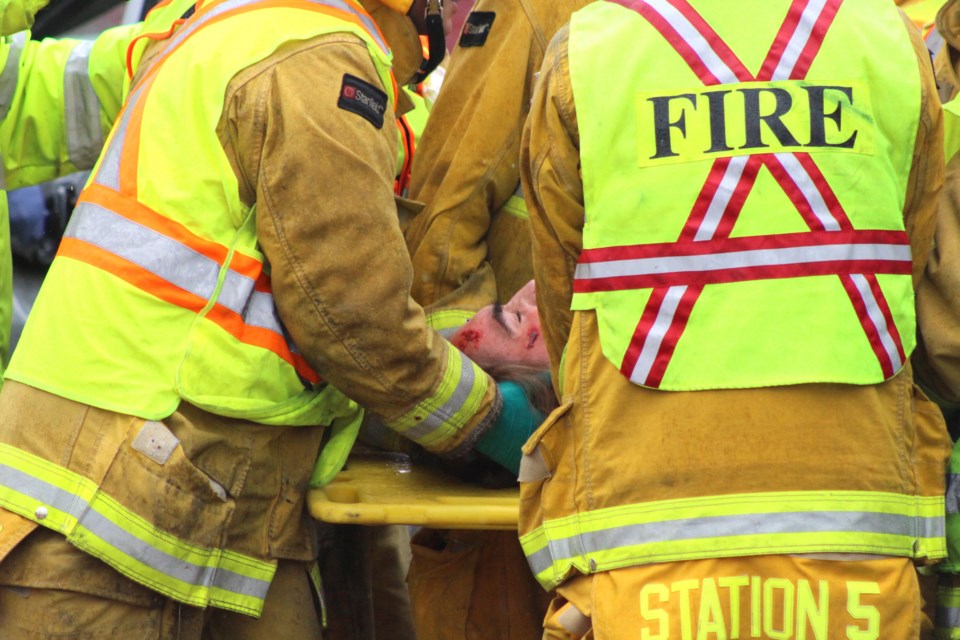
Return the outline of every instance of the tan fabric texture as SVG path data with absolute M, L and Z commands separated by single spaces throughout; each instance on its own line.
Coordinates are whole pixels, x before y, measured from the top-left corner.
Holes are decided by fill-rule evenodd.
M 474 311 L 497 300 L 505 302 L 533 277 L 529 223 L 503 209 L 519 185 L 519 141 L 546 44 L 573 11 L 588 3 L 584 0 L 478 0 L 472 11 L 495 13 L 485 44 L 454 49 L 440 92 L 418 145 L 412 171 L 410 197 L 426 205 L 404 231 L 414 268 L 413 298 L 431 310 L 450 308 Z M 421 639 L 470 638 L 536 638 L 549 597 L 533 580 L 514 534 L 495 532 L 421 532 L 420 539 L 430 536 L 442 551 L 417 544 L 408 578 L 416 623 Z
M 418 146 L 412 170 L 410 197 L 427 205 L 405 231 L 414 267 L 413 297 L 423 305 L 474 310 L 498 300 L 504 303 L 532 277 L 528 224 L 501 209 L 519 185 L 518 157 L 520 137 L 546 44 L 573 11 L 589 3 L 585 0 L 479 0 L 472 10 L 496 13 L 484 46 L 455 49 L 443 85 Z
M 601 355 L 595 314 L 570 311 L 574 268 L 582 246 L 583 186 L 579 175 L 577 122 L 569 78 L 567 51 L 568 32 L 563 28 L 548 49 L 524 135 L 520 169 L 531 218 L 538 304 L 559 396 L 569 405 L 539 437 L 542 451 L 554 475 L 549 480 L 521 485 L 521 535 L 544 521 L 577 512 L 681 497 L 830 488 L 938 496 L 943 493 L 943 477 L 950 444 L 939 410 L 913 385 L 911 366 L 883 384 L 869 387 L 817 384 L 764 389 L 661 393 L 631 384 Z M 914 281 L 922 290 L 928 280 L 945 281 L 926 269 L 935 233 L 945 232 L 935 224 L 937 197 L 943 180 L 942 121 L 928 55 L 916 29 L 905 19 L 923 75 L 922 108 L 903 215 L 914 258 Z M 960 370 L 939 352 L 928 350 L 917 355 L 931 359 L 948 375 L 957 375 Z M 960 313 L 940 317 L 945 332 L 958 331 Z M 558 384 L 561 354 L 566 347 L 562 387 Z M 921 319 L 927 312 L 924 296 L 918 296 Z
M 237 75 L 228 87 L 217 132 L 236 175 L 242 200 L 257 207 L 259 236 L 272 270 L 272 287 L 279 314 L 303 354 L 330 383 L 388 420 L 401 416 L 435 393 L 446 366 L 447 343 L 427 328 L 423 311 L 409 296 L 411 267 L 398 223 L 392 190 L 397 132 L 389 118 L 380 130 L 363 117 L 337 107 L 343 76 L 349 73 L 379 87 L 380 81 L 364 43 L 355 36 L 334 34 L 282 47 L 269 58 Z M 304 504 L 305 487 L 321 443 L 322 427 L 275 428 L 209 414 L 184 403 L 163 423 L 181 442 L 165 464 L 154 462 L 129 446 L 144 420 L 82 405 L 8 381 L 0 393 L 0 441 L 67 467 L 101 485 L 104 491 L 150 519 L 160 528 L 204 547 L 232 549 L 262 559 L 312 560 L 316 554 Z M 420 45 L 405 19 L 371 0 L 363 4 L 383 13 L 384 31 L 406 39 L 390 43 L 410 66 Z M 492 382 L 472 421 L 443 447 L 444 451 L 472 442 L 491 420 L 491 407 L 500 405 Z M 0 532 L 0 550 L 13 548 L 29 527 L 16 522 Z M 154 43 L 142 58 L 147 61 L 160 45 Z
M 854 638 L 859 630 L 865 638 L 930 638 L 931 622 L 923 615 L 916 571 L 909 560 L 897 558 L 844 562 L 784 556 L 754 557 L 713 559 L 646 565 L 597 574 L 583 579 L 589 587 L 590 635 L 564 634 L 558 630 L 545 634 L 544 638 L 567 638 L 594 637 L 612 640 L 642 637 L 686 638 L 701 637 L 806 638 Z M 562 628 L 561 610 L 548 621 L 547 630 Z
M 184 403 L 163 423 L 180 442 L 166 463 L 158 464 L 130 446 L 145 423 L 143 419 L 89 407 L 10 380 L 0 388 L 0 441 L 62 465 L 99 485 L 122 504 L 137 505 L 141 512 L 149 513 L 156 526 L 201 546 L 229 548 L 257 558 L 314 559 L 316 551 L 304 506 L 305 485 L 320 446 L 322 427 L 292 428 L 273 427 L 215 416 Z M 0 545 L 14 531 L 6 528 L 0 532 Z
M 86 640 L 270 640 L 320 640 L 323 636 L 313 589 L 304 562 L 281 561 L 265 602 L 263 616 L 257 620 L 240 614 L 214 609 L 205 610 L 179 604 L 121 576 L 110 567 L 74 548 L 59 535 L 40 527 L 6 559 L 0 572 L 0 617 L 4 640 L 48 640 L 52 638 L 82 638 Z
M 331 384 L 388 422 L 399 418 L 435 392 L 446 363 L 448 344 L 427 327 L 422 309 L 408 296 L 412 277 L 410 263 L 397 220 L 393 191 L 397 130 L 389 123 L 378 129 L 362 117 L 336 106 L 342 79 L 346 72 L 378 86 L 379 80 L 363 42 L 351 35 L 331 35 L 292 47 L 243 72 L 228 86 L 225 112 L 218 131 L 240 181 L 243 201 L 257 204 L 257 228 L 261 245 L 270 263 L 273 292 L 281 319 L 306 359 Z M 442 449 L 451 450 L 475 438 L 494 402 L 496 389 L 492 384 L 474 420 Z
M 514 532 L 498 531 L 438 531 L 423 529 L 415 535 L 412 543 L 413 561 L 408 579 L 418 640 L 528 640 L 539 636 L 544 613 L 551 598 L 533 579 Z
M 925 276 L 917 292 L 918 325 L 924 348 L 914 359 L 919 378 L 926 388 L 951 417 L 955 417 L 960 408 L 960 330 L 953 321 L 960 312 L 960 242 L 960 157 L 954 157 L 947 166 L 944 187 L 940 196 L 936 233 Z M 946 101 L 955 98 L 959 87 L 958 74 L 960 67 L 960 0 L 947 0 L 937 15 L 937 28 L 944 39 L 944 45 L 937 54 L 934 63 L 940 99 Z

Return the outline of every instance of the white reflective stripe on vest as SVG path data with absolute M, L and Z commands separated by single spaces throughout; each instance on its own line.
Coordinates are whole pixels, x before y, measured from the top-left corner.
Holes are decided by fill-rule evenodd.
M 175 48 L 198 29 L 211 20 L 233 10 L 260 3 L 270 5 L 260 0 L 229 0 L 215 6 L 208 11 L 202 10 L 187 21 L 182 29 L 176 32 L 165 47 L 168 51 Z M 308 3 L 325 6 L 349 15 L 358 21 L 374 40 L 380 49 L 386 54 L 390 54 L 390 49 L 376 25 L 364 11 L 358 10 L 350 0 L 302 0 Z M 143 67 L 146 73 L 139 73 L 143 77 L 147 77 L 162 56 L 157 56 Z
M 46 507 L 55 509 L 75 519 L 77 527 L 85 529 L 117 550 L 178 580 L 192 586 L 204 588 L 216 587 L 228 592 L 261 600 L 265 598 L 270 582 L 240 575 L 221 566 L 197 565 L 183 557 L 173 556 L 146 542 L 93 508 L 87 500 L 10 466 L 0 464 L 0 486 L 9 488 L 40 503 Z M 216 558 L 221 550 L 207 549 L 205 555 L 212 559 Z
M 145 87 L 142 85 L 129 95 L 114 128 L 110 141 L 103 153 L 103 157 L 93 177 L 93 182 L 118 192 L 120 191 L 120 168 L 130 120 L 136 110 L 136 106 L 145 94 Z
M 161 233 L 132 221 L 117 213 L 90 202 L 80 202 L 77 207 L 63 236 L 83 241 L 124 259 L 146 270 L 173 285 L 206 300 L 213 299 L 221 268 L 220 263 Z M 271 294 L 255 290 L 254 280 L 229 268 L 216 302 L 242 317 L 244 323 L 274 332 L 293 349 L 284 332 Z
M 19 76 L 19 68 L 20 58 L 27 41 L 27 33 L 21 32 L 9 38 L 7 58 L 3 68 L 0 72 L 0 120 L 6 117 L 12 104 Z
M 815 275 L 859 274 L 864 272 L 910 274 L 912 269 L 911 251 L 906 234 L 902 232 L 812 232 L 805 233 L 719 239 L 703 242 L 642 245 L 583 251 L 575 275 L 577 291 L 597 291 L 677 285 L 706 284 L 764 279 L 800 277 Z
M 715 544 L 720 555 L 742 555 L 747 549 L 740 548 L 738 554 L 723 553 L 723 539 L 727 538 L 742 537 L 776 536 L 781 534 L 814 536 L 834 533 L 849 534 L 875 534 L 897 536 L 908 538 L 942 538 L 945 532 L 943 518 L 865 511 L 799 511 L 789 512 L 747 514 L 678 519 L 633 524 L 577 533 L 568 537 L 551 536 L 544 548 L 526 555 L 534 575 L 540 575 L 555 565 L 601 553 L 616 553 L 620 550 L 634 559 L 644 556 L 642 547 L 662 543 L 675 543 L 687 540 L 709 539 Z M 760 549 L 760 545 L 750 545 L 749 549 Z M 546 522 L 543 527 L 550 529 L 552 523 Z
M 790 12 L 800 11 L 797 23 L 793 29 L 786 18 L 759 72 L 755 74 L 748 71 L 729 47 L 685 0 L 610 0 L 638 13 L 654 26 L 706 86 L 759 80 L 770 81 L 804 78 L 839 7 L 839 0 L 794 0 Z M 714 162 L 711 175 L 720 174 L 719 183 L 701 220 L 696 225 L 691 240 L 712 241 L 731 210 L 731 203 L 742 184 L 752 184 L 760 164 L 767 167 L 785 192 L 797 191 L 803 201 L 794 203 L 812 231 L 822 230 L 839 232 L 853 230 L 844 212 L 832 194 L 831 188 L 808 154 L 782 153 L 721 158 Z M 632 338 L 639 347 L 627 349 L 620 370 L 637 384 L 658 387 L 661 380 L 656 372 L 665 368 L 652 365 L 672 358 L 672 345 L 663 341 L 666 334 L 681 336 L 700 292 L 682 284 L 666 285 L 669 289 L 651 297 Z M 855 309 L 867 308 L 866 318 L 858 312 L 863 327 L 873 347 L 885 375 L 890 378 L 903 364 L 899 336 L 881 311 L 886 301 L 877 301 L 872 289 L 865 297 L 863 287 L 842 274 L 845 289 Z M 700 196 L 704 196 L 712 183 L 708 177 Z M 876 271 L 864 270 L 872 279 Z
M 66 64 L 64 80 L 64 103 L 66 122 L 66 132 L 69 161 L 79 169 L 89 169 L 94 166 L 102 148 L 104 140 L 100 119 L 101 103 L 90 79 L 89 70 L 89 60 L 94 43 L 90 41 L 81 41 L 71 50 Z

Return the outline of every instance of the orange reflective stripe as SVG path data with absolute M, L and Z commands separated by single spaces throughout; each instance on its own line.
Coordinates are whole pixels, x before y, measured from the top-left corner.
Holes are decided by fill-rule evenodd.
M 109 251 L 75 238 L 65 237 L 61 242 L 57 256 L 69 257 L 103 270 L 121 279 L 135 287 L 168 303 L 198 314 L 209 304 L 207 300 L 175 285 L 146 269 Z M 205 317 L 219 326 L 239 341 L 249 345 L 266 349 L 274 353 L 293 367 L 300 376 L 312 384 L 318 384 L 322 379 L 310 366 L 300 354 L 293 353 L 281 334 L 271 330 L 247 324 L 241 315 L 219 304 L 214 304 Z
M 132 285 L 169 303 L 193 312 L 198 313 L 207 305 L 208 301 L 179 287 L 119 256 L 81 240 L 65 237 L 60 243 L 57 256 L 69 257 L 106 271 Z
M 148 86 L 133 103 L 128 102 L 125 108 L 132 109 L 124 132 L 123 153 L 120 158 L 119 175 L 119 191 L 133 198 L 137 198 L 138 188 L 138 182 L 137 177 L 139 160 L 140 134 L 142 128 L 143 112 L 146 101 L 145 97 L 149 91 Z
M 376 40 L 384 52 L 388 54 L 387 42 L 375 21 L 370 18 L 371 29 L 359 18 L 357 14 L 335 8 L 316 0 L 256 0 L 225 11 L 212 17 L 206 17 L 222 5 L 233 0 L 221 0 L 201 7 L 199 2 L 195 13 L 187 22 L 196 21 L 196 27 L 190 35 L 201 29 L 227 18 L 246 12 L 266 8 L 286 8 L 301 9 L 323 13 L 358 26 Z M 162 62 L 187 41 L 188 36 L 175 43 L 150 62 L 151 67 L 142 80 L 140 85 L 158 69 Z M 349 6 L 362 15 L 370 17 L 362 7 L 351 0 L 336 0 Z M 394 96 L 398 88 L 394 79 Z
M 404 152 L 404 161 L 399 175 L 395 183 L 395 193 L 402 196 L 408 187 L 410 179 L 412 163 L 416 144 L 415 134 L 405 115 L 396 119 Z
M 229 250 L 223 245 L 203 238 L 195 234 L 182 224 L 158 213 L 138 201 L 134 201 L 100 184 L 91 183 L 83 192 L 80 202 L 90 202 L 120 214 L 128 219 L 158 232 L 221 264 L 225 263 Z M 236 252 L 231 257 L 229 268 L 254 280 L 258 279 L 262 272 L 262 263 L 255 258 Z

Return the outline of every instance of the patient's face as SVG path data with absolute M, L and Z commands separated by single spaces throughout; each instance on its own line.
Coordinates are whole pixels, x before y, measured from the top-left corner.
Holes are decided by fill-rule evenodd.
M 520 364 L 545 369 L 549 367 L 549 360 L 540 329 L 540 324 L 536 302 L 534 281 L 530 281 L 505 305 L 490 305 L 482 309 L 451 337 L 451 342 L 480 366 L 485 368 L 496 365 Z

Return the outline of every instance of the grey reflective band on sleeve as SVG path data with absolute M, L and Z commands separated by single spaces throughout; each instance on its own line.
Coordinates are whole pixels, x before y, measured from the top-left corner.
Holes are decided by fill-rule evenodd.
M 450 417 L 458 414 L 467 402 L 473 389 L 476 378 L 473 363 L 463 354 L 452 346 L 448 348 L 454 349 L 461 362 L 460 375 L 453 393 L 442 405 L 430 411 L 421 422 L 404 432 L 404 436 L 418 441 L 432 434 L 446 423 Z
M 19 76 L 20 59 L 27 37 L 27 33 L 18 33 L 10 38 L 7 44 L 8 50 L 7 58 L 0 76 L 0 119 L 5 118 L 8 114 L 14 98 Z
M 104 140 L 100 119 L 101 104 L 90 78 L 89 63 L 93 42 L 89 41 L 81 41 L 71 51 L 67 61 L 64 76 L 64 104 L 66 127 L 66 135 L 69 161 L 81 170 L 89 169 L 94 166 L 102 148 Z

